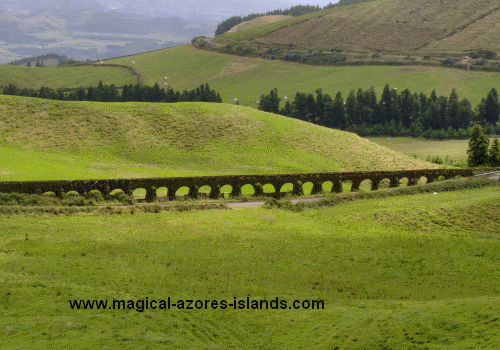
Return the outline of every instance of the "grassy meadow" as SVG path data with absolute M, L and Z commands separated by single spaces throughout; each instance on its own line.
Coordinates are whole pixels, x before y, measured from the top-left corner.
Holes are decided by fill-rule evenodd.
M 500 340 L 498 328 L 500 280 L 498 252 L 499 246 L 499 187 L 359 201 L 337 206 L 295 213 L 261 208 L 153 214 L 79 217 L 0 217 L 0 268 L 1 348 L 24 348 L 34 346 L 53 349 L 64 347 L 123 349 L 143 348 L 190 349 L 214 348 L 235 349 L 494 349 Z M 69 300 L 144 300 L 157 299 L 244 300 L 310 300 L 324 300 L 325 309 L 239 310 L 134 310 L 78 310 L 69 308 Z
M 61 66 L 37 68 L 33 67 L 29 68 L 25 67 L 5 65 L 0 65 L 0 86 L 7 86 L 12 83 L 21 89 L 25 88 L 30 89 L 38 89 L 42 86 L 48 87 L 54 89 L 62 88 L 63 89 L 75 89 L 79 87 L 97 86 L 98 82 L 102 80 L 104 84 L 120 86 L 127 84 L 136 84 L 138 81 L 138 77 L 133 75 L 129 69 L 121 67 L 102 67 L 99 65 L 90 64 L 79 66 Z
M 499 73 L 471 71 L 437 67 L 411 66 L 366 66 L 354 67 L 350 66 L 332 67 L 313 66 L 297 63 L 229 55 L 197 49 L 187 44 L 163 50 L 104 61 L 108 63 L 124 65 L 132 67 L 139 73 L 146 84 L 150 85 L 167 82 L 168 86 L 176 90 L 192 89 L 207 81 L 212 88 L 217 90 L 225 103 L 234 103 L 232 99 L 237 98 L 240 104 L 256 108 L 256 102 L 262 94 L 268 94 L 272 88 L 277 87 L 280 98 L 286 96 L 293 98 L 297 92 L 313 93 L 318 87 L 333 97 L 340 90 L 345 99 L 351 89 L 366 89 L 373 85 L 379 98 L 386 83 L 400 90 L 407 88 L 416 93 L 424 92 L 428 95 L 435 89 L 438 95 L 449 96 L 452 89 L 456 88 L 460 98 L 467 97 L 474 107 L 494 87 L 500 90 Z
M 94 86 L 101 80 L 106 84 L 113 83 L 117 86 L 137 83 L 138 79 L 150 86 L 158 82 L 163 86 L 165 82 L 176 91 L 189 90 L 208 82 L 211 88 L 217 90 L 225 103 L 234 103 L 232 99 L 237 98 L 240 104 L 256 108 L 256 102 L 262 94 L 268 94 L 272 88 L 277 87 L 280 97 L 287 96 L 293 98 L 297 92 L 313 93 L 318 87 L 333 97 L 339 90 L 346 97 L 351 89 L 366 89 L 373 85 L 379 98 L 386 83 L 401 90 L 407 88 L 416 93 L 425 92 L 428 96 L 434 88 L 438 95 L 449 96 L 452 89 L 456 88 L 460 98 L 467 97 L 475 108 L 479 101 L 494 87 L 500 91 L 498 73 L 460 70 L 447 68 L 416 66 L 352 66 L 330 67 L 313 66 L 290 62 L 235 56 L 197 49 L 188 44 L 176 47 L 104 61 L 104 65 L 92 64 L 87 66 L 31 68 L 0 65 L 0 86 L 13 83 L 22 88 L 38 88 L 43 85 L 52 88 L 72 88 Z M 138 76 L 133 75 L 132 71 L 119 67 L 106 65 L 117 64 L 127 66 L 137 72 Z
M 83 179 L 241 174 L 287 173 L 395 169 L 435 168 L 432 164 L 411 158 L 373 143 L 354 134 L 327 128 L 241 106 L 206 103 L 178 103 L 174 104 L 73 102 L 56 101 L 0 95 L 0 180 L 28 180 Z
M 428 156 L 439 156 L 444 160 L 447 156 L 451 159 L 459 160 L 460 159 L 467 159 L 467 152 L 469 140 L 435 140 L 419 139 L 404 137 L 366 137 L 370 141 L 400 153 L 410 156 L 416 155 L 419 158 L 425 158 Z

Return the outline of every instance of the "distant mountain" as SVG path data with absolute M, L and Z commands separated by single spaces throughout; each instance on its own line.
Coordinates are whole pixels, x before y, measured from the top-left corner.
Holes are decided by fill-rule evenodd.
M 64 12 L 69 11 L 70 7 L 67 3 L 69 2 L 80 9 L 83 10 L 89 9 L 95 11 L 114 11 L 131 14 L 134 14 L 150 18 L 157 17 L 167 18 L 172 17 L 180 17 L 192 21 L 202 22 L 215 21 L 220 21 L 235 15 L 243 15 L 251 13 L 260 13 L 280 9 L 284 9 L 298 4 L 298 2 L 282 0 L 278 1 L 274 0 L 241 0 L 237 1 L 231 0 L 191 0 L 185 1 L 167 0 L 64 0 L 57 2 L 65 5 L 60 9 Z M 48 5 L 54 7 L 51 0 L 0 0 L 0 10 L 9 11 L 15 14 L 26 14 L 30 12 L 38 10 Z
M 216 27 L 215 23 L 202 23 L 194 21 L 189 21 L 178 17 L 160 18 L 153 18 L 135 14 L 121 12 L 117 10 L 97 11 L 82 8 L 69 0 L 61 0 L 44 5 L 28 13 L 16 13 L 12 11 L 0 12 L 0 63 L 5 63 L 29 56 L 38 56 L 51 52 L 79 60 L 107 58 L 153 50 L 186 43 L 190 41 L 192 37 L 202 35 L 212 35 Z M 94 5 L 99 5 L 99 0 L 95 0 Z

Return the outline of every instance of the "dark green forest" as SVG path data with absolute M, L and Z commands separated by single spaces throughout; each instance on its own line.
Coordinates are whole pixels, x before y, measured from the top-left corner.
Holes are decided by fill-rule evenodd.
M 137 84 L 124 85 L 122 89 L 121 94 L 114 84 L 108 85 L 104 85 L 101 80 L 97 86 L 86 89 L 81 87 L 71 93 L 66 93 L 62 90 L 54 90 L 43 86 L 38 90 L 20 89 L 11 83 L 3 89 L 3 95 L 13 95 L 58 100 L 81 101 L 116 102 L 161 102 L 165 103 L 184 102 L 212 102 L 221 103 L 222 100 L 218 92 L 210 89 L 208 83 L 202 84 L 198 87 L 190 91 L 184 90 L 182 93 L 171 88 L 160 88 L 158 83 L 151 87 L 149 86 Z
M 293 101 L 287 100 L 284 106 L 280 108 L 280 99 L 276 88 L 266 95 L 261 95 L 259 103 L 259 109 L 265 111 L 282 115 L 309 122 L 326 127 L 350 131 L 362 136 L 376 136 L 380 135 L 420 137 L 436 139 L 470 138 L 471 126 L 475 124 L 481 125 L 487 134 L 500 134 L 499 116 L 500 110 L 497 90 L 492 88 L 486 97 L 474 108 L 467 98 L 460 99 L 454 88 L 449 97 L 437 95 L 434 89 L 430 95 L 413 93 L 408 88 L 400 92 L 395 88 L 391 89 L 387 83 L 384 88 L 380 99 L 378 100 L 373 86 L 368 89 L 351 90 L 345 100 L 340 91 L 333 97 L 323 93 L 322 89 L 316 89 L 316 95 L 297 92 Z

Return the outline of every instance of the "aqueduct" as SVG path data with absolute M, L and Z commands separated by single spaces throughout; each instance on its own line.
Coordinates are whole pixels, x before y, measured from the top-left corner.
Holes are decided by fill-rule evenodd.
M 249 175 L 208 176 L 202 177 L 137 178 L 133 179 L 81 180 L 37 181 L 12 182 L 8 181 L 0 182 L 0 192 L 14 192 L 32 194 L 41 194 L 51 191 L 60 197 L 66 192 L 75 191 L 84 196 L 91 190 L 98 190 L 108 199 L 112 190 L 121 189 L 130 196 L 134 190 L 141 188 L 146 189 L 146 202 L 152 202 L 157 198 L 156 189 L 163 187 L 168 188 L 168 200 L 174 200 L 177 190 L 185 186 L 189 189 L 188 196 L 196 198 L 202 186 L 210 186 L 209 198 L 218 198 L 221 194 L 220 188 L 228 184 L 232 187 L 231 196 L 237 196 L 241 194 L 241 188 L 245 185 L 252 185 L 255 191 L 254 195 L 263 195 L 263 185 L 270 184 L 274 185 L 275 192 L 265 194 L 280 198 L 282 187 L 286 184 L 293 184 L 292 194 L 298 195 L 303 194 L 303 185 L 309 182 L 313 183 L 311 194 L 315 194 L 321 191 L 324 182 L 331 181 L 332 185 L 332 192 L 342 192 L 342 182 L 348 181 L 352 182 L 351 191 L 356 191 L 364 180 L 371 180 L 371 190 L 377 190 L 381 181 L 385 179 L 389 179 L 389 187 L 398 187 L 401 178 L 408 178 L 410 186 L 422 177 L 427 178 L 427 182 L 431 182 L 442 176 L 449 179 L 459 175 L 464 177 L 473 175 L 478 171 L 474 167 L 465 169 L 433 169 L 389 171 L 341 172 L 297 174 Z

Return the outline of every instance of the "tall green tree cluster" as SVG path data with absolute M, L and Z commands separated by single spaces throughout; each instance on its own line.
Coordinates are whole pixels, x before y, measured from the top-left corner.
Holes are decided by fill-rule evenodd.
M 422 136 L 430 138 L 446 138 L 465 137 L 471 124 L 475 122 L 487 127 L 495 133 L 497 128 L 500 134 L 499 117 L 500 108 L 497 91 L 493 88 L 474 110 L 469 100 L 465 98 L 460 99 L 454 88 L 449 97 L 443 96 L 437 96 L 435 90 L 428 96 L 423 93 L 418 94 L 406 89 L 400 92 L 386 84 L 378 100 L 374 88 L 351 90 L 345 99 L 339 91 L 334 98 L 319 89 L 315 91 L 316 95 L 297 92 L 293 101 L 286 101 L 284 107 L 279 108 L 279 99 L 277 89 L 272 90 L 270 94 L 261 96 L 259 109 L 270 112 L 277 113 L 323 126 L 356 132 L 363 135 L 410 135 L 415 137 Z
M 485 166 L 500 167 L 500 142 L 498 138 L 494 138 L 490 149 L 489 147 L 490 139 L 484 134 L 480 125 L 476 124 L 473 128 L 469 142 L 469 147 L 467 151 L 468 155 L 468 165 L 472 167 Z
M 30 97 L 59 100 L 86 101 L 113 102 L 127 102 L 131 101 L 140 102 L 164 102 L 168 103 L 177 102 L 223 102 L 219 93 L 211 89 L 208 84 L 202 84 L 198 87 L 190 91 L 185 90 L 181 93 L 170 88 L 160 88 L 159 84 L 155 84 L 153 87 L 137 84 L 124 85 L 121 94 L 114 84 L 106 85 L 101 82 L 95 87 L 90 87 L 86 89 L 81 87 L 71 93 L 67 94 L 60 90 L 55 91 L 52 89 L 42 86 L 38 91 L 25 89 L 21 90 L 12 84 L 3 88 L 3 94 L 8 95 L 18 95 Z

